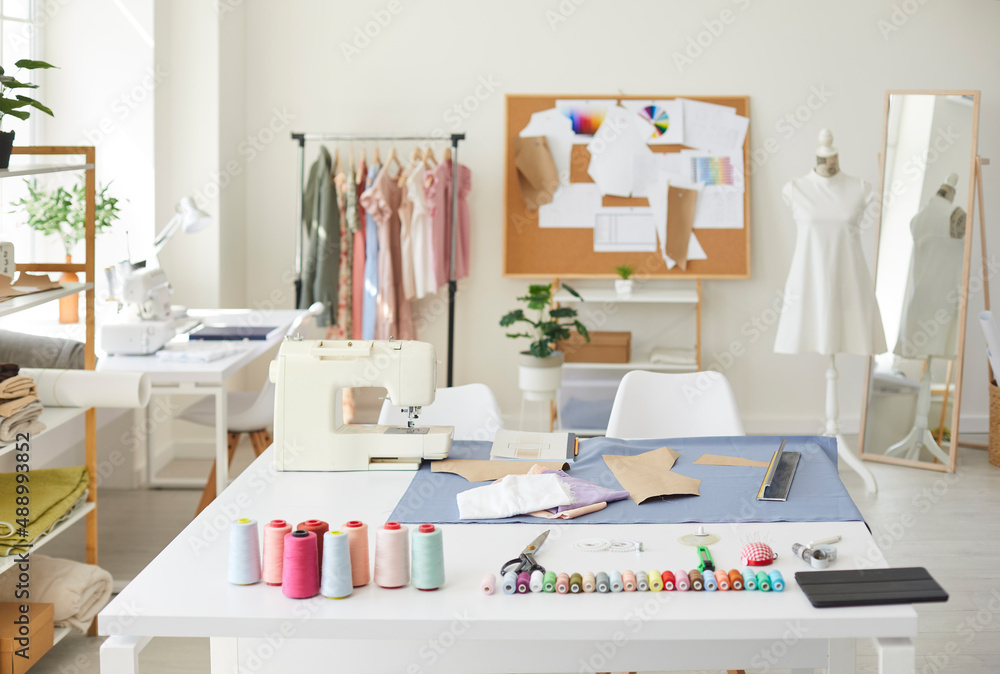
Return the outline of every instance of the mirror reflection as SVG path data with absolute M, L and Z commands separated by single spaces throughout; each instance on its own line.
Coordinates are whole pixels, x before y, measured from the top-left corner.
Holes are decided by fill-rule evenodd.
M 876 292 L 889 351 L 875 356 L 871 367 L 862 453 L 911 461 L 949 464 L 952 447 L 951 427 L 955 405 L 954 366 L 964 347 L 959 342 L 959 320 L 967 276 L 964 264 L 967 212 L 971 201 L 970 170 L 975 151 L 974 101 L 971 95 L 890 94 L 883 158 L 884 174 L 876 276 Z

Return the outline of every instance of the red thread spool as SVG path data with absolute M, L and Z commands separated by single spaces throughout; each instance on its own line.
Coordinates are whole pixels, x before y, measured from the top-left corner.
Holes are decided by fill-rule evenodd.
M 298 530 L 285 536 L 283 558 L 282 593 L 291 598 L 302 599 L 316 596 L 319 592 L 319 569 L 317 561 L 317 538 L 316 533 Z
M 263 529 L 263 557 L 262 578 L 269 586 L 277 586 L 282 585 L 284 537 L 291 532 L 291 527 L 285 520 L 277 519 L 270 521 Z
M 352 587 L 359 587 L 369 584 L 371 577 L 369 554 L 368 526 L 360 521 L 347 521 L 344 526 L 344 530 L 348 533 L 352 574 Z
M 661 575 L 664 590 L 671 591 L 675 590 L 675 578 L 674 574 L 670 571 L 663 571 Z
M 318 547 L 319 568 L 321 569 L 323 554 L 323 535 L 329 531 L 329 527 L 328 523 L 317 519 L 310 519 L 300 523 L 296 527 L 297 530 L 310 531 L 316 534 Z

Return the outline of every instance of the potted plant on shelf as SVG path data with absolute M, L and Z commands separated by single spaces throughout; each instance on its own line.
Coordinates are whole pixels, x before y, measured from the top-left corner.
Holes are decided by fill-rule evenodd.
M 29 107 L 53 116 L 52 111 L 34 98 L 13 92 L 22 89 L 36 89 L 39 85 L 19 81 L 16 77 L 6 74 L 4 69 L 0 66 L 0 125 L 5 115 L 10 115 L 22 120 L 27 120 L 30 115 Z M 15 135 L 15 131 L 0 131 L 0 169 L 8 169 Z M 14 65 L 20 70 L 50 69 L 56 67 L 46 62 L 28 59 L 20 59 Z
M 26 217 L 26 224 L 45 235 L 57 235 L 64 246 L 67 264 L 71 262 L 72 249 L 86 236 L 86 200 L 84 180 L 82 179 L 68 189 L 61 186 L 51 190 L 41 186 L 36 179 L 25 180 L 28 196 L 11 203 L 14 208 L 13 213 L 23 213 Z M 119 200 L 108 194 L 111 185 L 105 185 L 97 190 L 95 197 L 95 235 L 111 227 L 120 216 Z M 79 319 L 77 295 L 60 299 L 60 323 L 76 323 Z M 80 278 L 73 272 L 66 272 L 59 279 L 60 283 L 77 282 Z
M 516 298 L 526 304 L 527 311 L 538 311 L 537 320 L 533 320 L 525 314 L 525 309 L 516 309 L 509 312 L 500 319 L 500 326 L 509 327 L 519 323 L 527 324 L 523 332 L 508 332 L 506 337 L 515 338 L 526 337 L 533 340 L 528 351 L 519 353 L 519 387 L 526 400 L 541 401 L 552 400 L 561 384 L 562 374 L 563 354 L 555 349 L 555 341 L 568 339 L 573 331 L 577 332 L 589 342 L 590 338 L 586 328 L 576 317 L 578 312 L 570 307 L 550 308 L 552 297 L 552 284 L 544 285 L 529 285 L 528 295 Z M 574 289 L 564 284 L 563 288 L 579 299 L 583 299 Z
M 631 278 L 635 271 L 634 266 L 628 263 L 617 266 L 615 269 L 620 278 L 615 280 L 615 290 L 617 295 L 621 297 L 631 297 L 634 282 Z

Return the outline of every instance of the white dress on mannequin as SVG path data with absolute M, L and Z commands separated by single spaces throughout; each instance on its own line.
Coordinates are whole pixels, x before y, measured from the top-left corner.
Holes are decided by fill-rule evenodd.
M 886 352 L 886 344 L 872 277 L 862 251 L 859 226 L 866 207 L 872 198 L 872 187 L 862 179 L 839 172 L 830 177 L 824 177 L 811 170 L 807 175 L 790 181 L 782 190 L 783 197 L 792 210 L 797 227 L 796 247 L 785 289 L 784 306 L 778 326 L 774 351 L 787 354 L 814 353 L 826 355 L 845 353 L 865 355 Z
M 910 228 L 913 241 L 913 248 L 899 332 L 894 353 L 905 358 L 924 359 L 930 356 L 953 359 L 957 356 L 959 299 L 962 287 L 962 275 L 964 264 L 964 238 L 951 236 L 951 216 L 957 208 L 950 200 L 936 194 L 911 221 Z

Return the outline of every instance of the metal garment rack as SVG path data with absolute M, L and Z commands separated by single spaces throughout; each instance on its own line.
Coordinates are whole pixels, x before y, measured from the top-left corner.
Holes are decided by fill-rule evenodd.
M 448 136 L 375 134 L 330 133 L 321 132 L 293 132 L 290 137 L 298 143 L 299 160 L 297 168 L 298 178 L 296 231 L 295 289 L 297 307 L 301 297 L 302 287 L 302 269 L 304 253 L 304 242 L 302 222 L 302 194 L 304 186 L 305 172 L 305 142 L 415 141 L 421 142 L 449 140 L 452 152 L 452 171 L 451 228 L 449 262 L 447 351 L 446 370 L 446 387 L 452 387 L 453 381 L 455 296 L 457 291 L 456 270 L 456 258 L 458 218 L 458 192 L 459 172 L 458 143 L 466 138 L 464 133 L 453 133 Z

